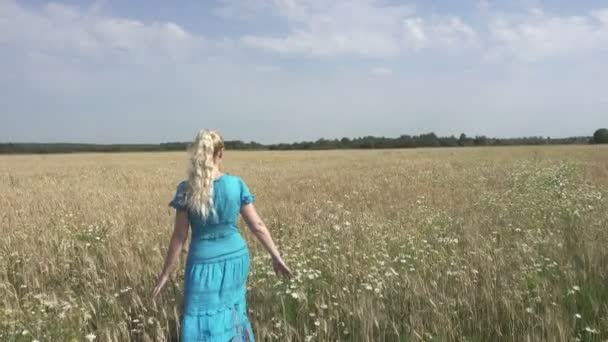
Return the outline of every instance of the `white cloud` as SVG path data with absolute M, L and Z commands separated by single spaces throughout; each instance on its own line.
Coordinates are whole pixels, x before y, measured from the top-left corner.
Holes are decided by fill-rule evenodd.
M 409 18 L 404 20 L 404 32 L 403 37 L 406 48 L 417 51 L 427 48 L 455 50 L 461 50 L 470 48 L 477 45 L 477 33 L 473 28 L 466 24 L 458 16 L 435 16 L 427 19 L 421 17 Z
M 251 47 L 264 49 L 286 54 L 295 53 L 301 53 L 319 57 L 323 57 L 341 55 L 361 55 L 371 57 L 378 57 L 395 56 L 399 52 L 397 42 L 393 39 L 376 33 L 363 31 L 357 32 L 352 32 L 348 33 L 330 32 L 317 34 L 310 32 L 295 32 L 289 36 L 281 39 L 253 36 L 246 36 L 242 38 L 242 43 L 247 46 Z
M 373 75 L 378 76 L 389 76 L 393 74 L 393 72 L 391 69 L 384 67 L 375 67 L 370 69 L 370 73 Z
M 256 35 L 245 35 L 241 41 L 245 46 L 289 54 L 293 53 L 317 56 L 359 55 L 373 57 L 397 56 L 400 49 L 400 28 L 399 23 L 404 16 L 412 11 L 409 7 L 397 5 L 378 6 L 375 1 L 363 0 L 309 1 L 291 0 L 281 1 L 263 1 L 259 2 L 266 9 L 264 13 L 270 13 L 289 25 L 289 31 L 285 36 L 279 37 Z
M 287 31 L 275 34 L 245 34 L 240 41 L 245 46 L 283 54 L 297 54 L 318 57 L 362 56 L 370 58 L 394 58 L 412 52 L 422 53 L 428 50 L 469 52 L 497 60 L 515 60 L 521 62 L 533 62 L 558 56 L 602 50 L 608 45 L 608 8 L 591 11 L 584 15 L 556 15 L 548 13 L 541 7 L 533 6 L 522 13 L 504 13 L 490 6 L 487 1 L 478 1 L 478 12 L 483 13 L 475 25 L 466 22 L 460 17 L 451 13 L 421 15 L 411 7 L 378 0 L 250 0 L 246 1 L 224 0 L 223 12 L 231 14 L 233 19 L 246 17 L 251 20 L 256 16 L 270 16 L 287 24 Z
M 597 10 L 591 12 L 591 16 L 597 20 L 603 25 L 608 25 L 608 8 L 603 9 Z
M 561 16 L 545 14 L 541 9 L 533 9 L 530 15 L 521 17 L 494 17 L 489 24 L 489 33 L 487 50 L 489 58 L 514 59 L 526 62 L 533 62 L 557 56 L 568 56 L 593 51 L 607 50 L 608 44 L 608 8 L 590 12 L 586 15 L 580 16 Z
M 99 13 L 97 5 L 89 9 L 82 9 L 54 3 L 35 9 L 26 9 L 15 2 L 9 0 L 0 2 L 0 40 L 17 51 L 21 50 L 25 55 L 38 54 L 84 58 L 100 63 L 125 62 L 133 62 L 140 63 L 149 60 L 166 58 L 172 60 L 188 58 L 191 52 L 203 46 L 203 39 L 187 32 L 176 23 L 168 22 L 145 23 L 138 20 L 107 16 Z
M 409 18 L 404 20 L 404 40 L 407 46 L 414 50 L 418 50 L 424 47 L 428 42 L 425 28 L 423 26 L 423 20 L 420 18 Z
M 533 62 L 555 57 L 604 50 L 608 47 L 608 8 L 591 11 L 581 16 L 553 15 L 538 7 L 532 7 L 526 12 L 518 14 L 505 14 L 493 9 L 484 1 L 479 2 L 485 15 L 474 25 L 453 14 L 420 14 L 412 7 L 379 0 L 224 0 L 215 13 L 229 20 L 244 20 L 245 28 L 248 20 L 278 19 L 287 28 L 273 34 L 252 32 L 241 37 L 235 42 L 228 38 L 214 40 L 189 32 L 175 22 L 149 22 L 104 14 L 97 2 L 87 9 L 53 3 L 39 7 L 26 7 L 13 0 L 2 0 L 0 4 L 0 43 L 27 59 L 33 56 L 66 56 L 71 60 L 84 59 L 103 64 L 152 64 L 160 62 L 195 61 L 203 59 L 204 52 L 220 46 L 224 53 L 247 54 L 245 47 L 284 54 L 331 58 L 361 56 L 371 59 L 398 58 L 409 53 L 465 52 L 495 60 L 514 60 L 522 62 Z
M 273 15 L 287 23 L 290 32 L 283 36 L 246 35 L 240 40 L 245 46 L 267 50 L 285 54 L 301 54 L 319 57 L 353 55 L 384 58 L 397 56 L 409 50 L 420 50 L 425 48 L 442 47 L 453 48 L 461 44 L 467 44 L 474 40 L 476 35 L 473 29 L 456 16 L 437 16 L 428 20 L 413 16 L 414 11 L 410 6 L 395 5 L 373 0 L 346 0 L 324 1 L 285 0 L 281 1 L 257 1 L 258 9 L 264 9 L 263 13 L 270 11 Z M 238 4 L 230 1 L 230 13 L 237 13 Z M 245 8 L 251 11 L 253 2 L 247 1 Z

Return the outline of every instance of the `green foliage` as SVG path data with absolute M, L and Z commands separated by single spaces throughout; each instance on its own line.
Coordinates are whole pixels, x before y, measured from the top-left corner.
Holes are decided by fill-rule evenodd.
M 592 139 L 593 143 L 600 144 L 608 144 L 608 129 L 604 128 L 602 128 L 595 131 Z
M 458 145 L 461 146 L 466 146 L 467 144 L 467 137 L 465 133 L 461 133 L 461 134 L 458 141 Z
M 432 132 L 416 136 L 402 135 L 396 138 L 367 136 L 350 139 L 346 137 L 339 139 L 331 139 L 321 138 L 315 141 L 306 141 L 291 143 L 283 143 L 266 145 L 255 142 L 244 142 L 240 140 L 226 141 L 225 145 L 228 150 L 322 150 L 345 149 L 379 149 L 402 148 L 437 147 L 521 145 L 576 144 L 585 144 L 589 142 L 590 137 L 574 137 L 555 139 L 540 137 L 506 138 L 490 138 L 482 135 L 471 138 L 462 133 L 458 139 L 454 136 L 440 137 Z M 189 142 L 170 142 L 158 144 L 89 144 L 67 143 L 0 143 L 0 154 L 57 153 L 98 152 L 136 152 L 159 151 L 184 151 L 188 146 Z M 608 129 L 599 129 L 593 137 L 595 143 L 608 143 Z

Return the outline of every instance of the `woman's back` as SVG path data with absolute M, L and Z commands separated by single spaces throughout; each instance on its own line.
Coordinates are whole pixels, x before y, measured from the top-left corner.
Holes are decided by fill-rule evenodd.
M 245 182 L 239 177 L 229 174 L 225 174 L 213 181 L 213 207 L 208 217 L 203 218 L 195 213 L 189 211 L 188 215 L 192 232 L 189 256 L 189 261 L 219 257 L 238 251 L 245 247 L 245 242 L 240 235 L 237 225 L 241 205 L 252 203 L 255 199 Z M 169 204 L 179 209 L 185 209 L 188 186 L 187 181 L 179 183 L 175 198 Z

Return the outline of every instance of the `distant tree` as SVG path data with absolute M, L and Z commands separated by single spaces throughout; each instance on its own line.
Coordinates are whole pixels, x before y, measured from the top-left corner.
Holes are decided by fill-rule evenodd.
M 458 145 L 461 146 L 465 146 L 466 144 L 467 138 L 465 133 L 461 133 L 461 134 L 458 141 Z
M 407 135 L 401 135 L 398 139 L 397 137 L 396 146 L 396 147 L 401 148 L 408 148 L 415 147 L 415 142 L 413 138 L 411 136 Z
M 596 130 L 594 134 L 593 135 L 592 142 L 596 144 L 608 144 L 608 129 L 604 128 L 603 128 Z
M 483 136 L 476 136 L 474 139 L 474 145 L 479 146 L 483 146 L 488 145 L 488 139 L 487 137 L 482 135 Z
M 459 145 L 459 141 L 456 137 L 452 135 L 452 136 L 440 138 L 439 139 L 441 146 L 450 147 L 460 146 Z
M 230 150 L 308 150 L 331 149 L 375 149 L 429 147 L 440 146 L 491 146 L 565 144 L 574 144 L 603 143 L 608 144 L 608 128 L 597 129 L 593 137 L 580 136 L 561 138 L 539 137 L 494 138 L 485 136 L 467 137 L 463 132 L 457 139 L 455 136 L 439 137 L 432 132 L 416 136 L 402 135 L 396 138 L 368 136 L 354 138 L 330 139 L 321 138 L 315 141 L 306 141 L 265 145 L 254 141 L 246 142 L 239 140 L 225 141 L 226 148 Z M 0 154 L 13 153 L 65 153 L 88 152 L 115 152 L 138 151 L 185 151 L 190 142 L 169 142 L 158 144 L 90 144 L 66 143 L 0 143 Z
M 435 133 L 431 132 L 426 134 L 421 134 L 418 138 L 418 146 L 427 147 L 429 147 L 440 146 L 440 142 L 438 138 Z
M 362 138 L 359 138 L 358 141 L 358 146 L 359 148 L 368 149 L 372 149 L 376 147 L 375 142 L 376 138 L 372 136 L 366 136 Z
M 339 143 L 340 148 L 350 148 L 351 146 L 351 142 L 349 138 L 345 137 L 343 137 L 340 141 L 340 145 Z
M 335 149 L 339 147 L 339 144 L 338 140 L 329 140 L 324 138 L 320 138 L 314 143 L 312 147 L 315 149 Z

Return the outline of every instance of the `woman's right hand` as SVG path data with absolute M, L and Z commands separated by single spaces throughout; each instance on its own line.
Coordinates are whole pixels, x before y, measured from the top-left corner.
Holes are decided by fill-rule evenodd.
M 282 258 L 278 257 L 280 258 L 273 258 L 272 261 L 273 267 L 276 275 L 279 276 L 284 276 L 289 278 L 293 276 L 293 274 L 289 268 L 282 259 Z
M 166 284 L 168 280 L 168 276 L 161 274 L 159 276 L 154 289 L 153 290 L 152 294 L 153 298 L 156 298 L 159 294 Z

